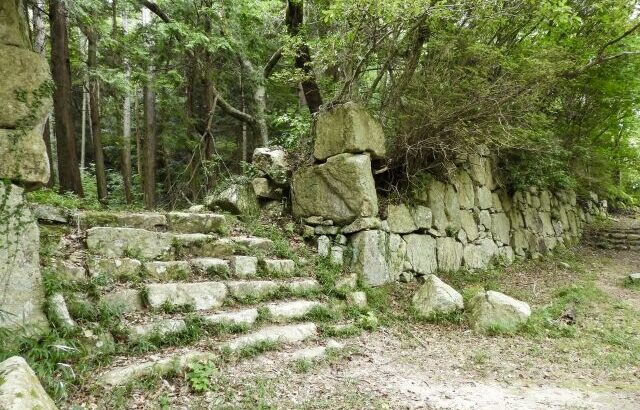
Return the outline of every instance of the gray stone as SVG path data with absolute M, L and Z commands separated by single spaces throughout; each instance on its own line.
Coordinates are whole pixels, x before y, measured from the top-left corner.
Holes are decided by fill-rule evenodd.
M 300 300 L 295 300 L 297 301 L 271 303 L 264 306 L 269 313 L 270 318 L 277 321 L 282 320 L 301 319 L 315 308 L 322 306 L 320 302 L 316 301 Z
M 4 2 L 0 11 L 0 44 L 8 45 L 27 49 L 31 47 L 31 43 L 29 39 L 29 29 L 23 1 L 15 1 Z
M 389 234 L 379 230 L 371 230 L 357 233 L 351 237 L 352 256 L 351 269 L 370 286 L 378 286 L 387 283 L 391 280 L 387 262 L 387 251 Z
M 478 212 L 478 218 L 479 226 L 485 230 L 491 230 L 492 226 L 492 222 L 491 215 L 488 210 L 482 210 Z
M 630 273 L 628 276 L 629 281 L 632 283 L 640 283 L 640 273 Z
M 386 153 L 384 133 L 380 124 L 362 107 L 353 103 L 347 103 L 332 108 L 319 114 L 315 126 L 315 134 L 314 157 L 319 160 L 324 160 L 332 156 L 342 153 L 357 153 L 368 152 L 374 157 L 379 158 L 384 157 Z
M 71 218 L 72 222 L 77 225 L 82 229 L 86 229 L 94 227 L 119 227 L 134 228 L 150 230 L 164 230 L 167 226 L 167 220 L 164 214 L 151 212 L 139 213 L 117 212 L 93 211 L 81 211 L 74 214 Z
M 347 294 L 346 299 L 347 305 L 355 307 L 361 309 L 367 308 L 367 296 L 365 292 L 361 291 L 354 291 L 356 292 L 351 292 Z
M 418 205 L 411 208 L 410 209 L 411 214 L 415 225 L 418 229 L 427 230 L 431 228 L 432 224 L 433 217 L 431 209 L 422 205 Z
M 497 212 L 503 212 L 504 210 L 502 204 L 501 198 L 497 192 L 493 192 L 492 195 L 492 208 Z
M 407 245 L 403 237 L 398 234 L 390 234 L 389 237 L 387 253 L 387 266 L 390 279 L 394 281 L 398 280 L 404 269 L 407 253 Z
M 459 169 L 456 174 L 454 181 L 458 197 L 458 201 L 461 208 L 470 209 L 474 207 L 475 196 L 473 182 L 467 172 L 461 169 Z
M 279 284 L 273 281 L 263 280 L 257 280 L 253 281 L 235 281 L 227 282 L 226 284 L 229 290 L 229 295 L 240 301 L 253 300 L 258 300 L 266 298 L 277 292 L 280 287 Z
M 388 215 L 387 219 L 390 231 L 394 233 L 408 233 L 416 231 L 418 228 L 411 213 L 410 208 L 403 204 L 393 205 L 395 204 L 389 204 L 387 211 Z
M 246 325 L 250 326 L 250 325 L 254 324 L 258 317 L 258 312 L 256 308 L 246 309 L 237 311 L 223 312 L 205 316 L 203 318 L 206 322 L 217 324 L 227 324 Z
M 307 224 L 314 226 L 322 225 L 323 226 L 333 226 L 334 224 L 332 220 L 328 220 L 323 218 L 324 217 L 316 216 L 309 216 L 311 217 L 304 218 L 304 222 Z
M 190 207 L 189 207 L 187 211 L 191 213 L 202 213 L 207 212 L 207 210 L 206 206 L 202 204 L 197 204 L 199 205 L 194 205 Z
M 348 242 L 348 240 L 346 236 L 341 234 L 335 237 L 335 242 L 340 245 L 346 245 Z
M 273 248 L 273 243 L 270 239 L 250 236 L 237 236 L 230 238 L 233 243 L 242 251 L 251 250 L 257 250 L 266 252 L 270 252 Z
M 227 295 L 227 288 L 224 283 L 218 282 L 198 282 L 196 283 L 178 283 L 146 284 L 147 296 L 147 301 L 150 307 L 156 309 L 160 308 L 166 303 L 179 306 L 186 305 L 190 305 L 196 310 L 206 310 L 221 307 Z
M 67 307 L 64 297 L 61 293 L 55 293 L 48 298 L 48 308 L 50 317 L 59 325 L 68 329 L 72 329 L 76 327 L 76 322 L 72 319 Z
M 555 235 L 555 231 L 551 220 L 551 214 L 548 212 L 539 212 L 539 216 L 540 220 L 542 223 L 542 233 L 545 235 L 549 236 L 553 236 Z
M 247 215 L 249 216 L 258 214 L 259 210 L 259 206 L 257 198 L 252 186 L 249 184 L 234 183 L 218 194 L 205 199 L 206 205 L 210 208 L 208 209 L 218 208 L 236 215 Z
M 504 246 L 499 248 L 496 254 L 496 258 L 499 263 L 504 266 L 510 265 L 514 262 L 515 258 L 514 252 L 511 246 Z
M 225 278 L 230 275 L 230 269 L 229 262 L 225 260 L 217 258 L 212 258 L 206 257 L 204 258 L 195 258 L 191 260 L 191 264 L 194 269 L 199 272 L 211 276 L 219 276 Z
M 257 267 L 258 261 L 257 257 L 249 256 L 234 256 L 230 258 L 231 268 L 233 273 L 235 277 L 242 278 L 246 278 L 255 277 L 257 274 Z
M 317 238 L 317 252 L 320 257 L 327 257 L 330 255 L 331 241 L 327 236 L 324 235 Z
M 280 185 L 285 185 L 288 181 L 290 173 L 290 166 L 287 159 L 287 155 L 285 151 L 279 148 L 272 148 L 260 147 L 255 149 L 252 158 L 252 163 L 254 167 L 264 175 L 268 176 L 273 181 Z
M 479 155 L 474 153 L 469 155 L 470 176 L 477 184 L 482 186 L 486 185 L 485 158 Z
M 196 213 L 174 212 L 169 212 L 167 216 L 169 227 L 172 231 L 184 233 L 224 233 L 226 230 L 226 220 L 224 215 L 211 213 Z
M 129 258 L 103 258 L 87 256 L 86 262 L 90 276 L 95 277 L 103 276 L 113 278 L 119 278 L 138 276 L 142 267 L 142 263 L 138 260 Z
M 481 209 L 487 209 L 491 208 L 493 204 L 493 200 L 491 190 L 484 186 L 478 186 L 476 188 L 475 205 Z
M 0 363 L 0 379 L 3 381 L 0 384 L 0 408 L 8 410 L 36 409 L 39 410 L 58 410 L 52 399 L 48 396 L 34 372 L 23 358 L 19 356 L 14 356 Z
M 256 332 L 243 336 L 241 336 L 229 342 L 221 347 L 228 349 L 233 352 L 234 351 L 263 342 L 268 342 L 285 343 L 285 344 L 301 342 L 317 335 L 317 328 L 315 324 L 311 323 L 302 323 L 293 325 L 279 326 L 274 326 L 266 327 Z
M 542 211 L 550 212 L 551 208 L 551 194 L 550 192 L 546 190 L 542 190 L 540 193 L 540 207 Z
M 119 258 L 127 256 L 134 255 L 147 259 L 152 259 L 171 256 L 173 235 L 166 233 L 148 231 L 143 229 L 130 228 L 96 227 L 88 230 L 86 242 L 89 250 L 94 253 L 112 258 Z
M 286 282 L 287 283 L 282 284 L 281 288 L 287 290 L 293 294 L 298 295 L 305 294 L 309 292 L 314 292 L 320 290 L 321 287 L 318 281 L 314 279 L 299 279 Z
M 503 244 L 510 244 L 510 223 L 509 219 L 505 213 L 496 213 L 491 215 L 491 231 L 493 235 L 494 240 L 502 243 Z
M 463 298 L 461 294 L 433 274 L 430 274 L 425 277 L 425 282 L 414 295 L 412 299 L 412 305 L 414 310 L 421 316 L 428 317 L 434 314 L 442 313 L 446 314 L 464 309 Z
M 329 235 L 333 236 L 338 234 L 340 232 L 340 228 L 336 226 L 325 226 L 319 225 L 314 227 L 314 233 L 317 235 Z
M 460 219 L 460 206 L 458 200 L 458 196 L 453 185 L 447 184 L 445 194 L 445 213 L 447 217 L 448 221 L 447 228 L 456 230 L 460 229 L 461 220 Z
M 471 270 L 485 269 L 489 266 L 498 249 L 494 242 L 490 239 L 486 238 L 481 240 L 479 245 L 471 244 L 467 244 L 464 248 L 463 255 L 463 265 L 467 268 Z
M 365 230 L 380 229 L 382 221 L 376 217 L 367 217 L 363 218 L 358 218 L 348 225 L 342 228 L 342 234 L 350 234 L 359 232 Z
M 193 256 L 212 257 L 232 256 L 237 249 L 236 243 L 229 238 L 223 238 L 217 239 L 215 235 L 193 233 L 191 234 L 175 234 L 172 238 L 172 244 L 174 245 L 176 254 L 183 257 L 189 255 Z
M 473 215 L 472 211 L 461 211 L 460 214 L 461 227 L 466 234 L 468 241 L 473 242 L 478 238 L 478 229 L 477 224 Z
M 449 272 L 453 272 L 458 270 L 461 268 L 463 255 L 463 245 L 452 238 L 446 237 L 436 239 L 437 258 L 438 268 L 440 271 Z
M 154 279 L 159 280 L 171 280 L 177 278 L 189 277 L 191 274 L 191 267 L 187 261 L 153 261 L 149 262 L 145 262 L 144 265 L 145 272 Z
M 254 192 L 258 198 L 265 198 L 276 199 L 282 197 L 282 189 L 272 186 L 269 179 L 261 177 L 257 177 L 259 178 L 254 178 L 251 182 Z
M 421 274 L 428 274 L 436 272 L 438 267 L 437 262 L 436 239 L 428 235 L 411 234 L 403 237 L 404 241 L 406 242 L 407 260 L 410 263 L 412 271 Z
M 331 246 L 330 260 L 332 264 L 341 267 L 344 265 L 344 247 L 339 245 Z
M 81 266 L 76 265 L 72 262 L 67 260 L 56 260 L 54 263 L 55 270 L 60 277 L 62 279 L 69 282 L 82 282 L 86 281 L 87 277 L 87 272 L 85 268 Z
M 34 216 L 39 222 L 44 223 L 57 223 L 64 224 L 68 223 L 69 212 L 67 209 L 45 204 L 32 204 L 31 209 Z
M 142 310 L 143 306 L 139 291 L 136 289 L 123 289 L 121 290 L 115 291 L 101 296 L 100 301 L 100 305 L 121 313 L 129 313 Z
M 129 328 L 129 340 L 132 341 L 139 340 L 154 335 L 161 336 L 165 336 L 181 332 L 186 329 L 186 324 L 184 320 L 180 319 L 161 319 L 154 322 L 145 324 L 136 325 Z
M 294 261 L 289 259 L 264 259 L 260 261 L 260 265 L 264 273 L 271 276 L 280 277 L 287 277 L 294 276 L 296 271 L 296 266 Z
M 432 212 L 433 227 L 442 232 L 445 232 L 449 224 L 449 222 L 445 210 L 445 201 L 446 185 L 439 181 L 432 181 L 428 190 L 428 205 Z
M 38 226 L 23 198 L 23 189 L 13 185 L 0 182 L 0 282 L 3 286 L 0 290 L 0 327 L 13 328 L 24 328 L 27 333 L 38 333 L 47 326 L 47 321 L 44 313 L 41 308 L 45 299 L 41 281 L 39 251 L 39 231 Z
M 376 189 L 371 169 L 371 161 L 368 155 L 362 155 L 340 154 L 329 158 L 325 164 L 309 166 L 294 173 L 292 185 L 292 201 L 293 213 L 295 217 L 321 216 L 326 219 L 330 219 L 339 224 L 347 224 L 359 217 L 367 217 L 376 216 L 378 212 L 378 205 Z
M 499 292 L 491 291 L 481 291 L 472 298 L 468 307 L 470 314 L 469 316 L 472 327 L 477 330 L 484 330 L 497 329 L 511 331 L 516 330 L 519 325 L 525 323 L 528 319 L 531 313 L 529 305 L 521 301 L 512 298 Z

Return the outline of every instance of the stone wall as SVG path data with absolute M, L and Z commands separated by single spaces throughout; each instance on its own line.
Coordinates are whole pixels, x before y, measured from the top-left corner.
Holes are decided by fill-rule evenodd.
M 412 203 L 392 203 L 383 208 L 379 206 L 371 169 L 371 157 L 385 156 L 380 141 L 384 141 L 380 128 L 368 114 L 356 106 L 349 104 L 321 114 L 316 125 L 316 159 L 324 162 L 297 171 L 293 177 L 293 214 L 307 224 L 305 231 L 320 235 L 323 250 L 338 246 L 346 241 L 351 249 L 350 269 L 373 286 L 397 280 L 407 281 L 439 271 L 476 270 L 484 269 L 495 263 L 510 264 L 517 258 L 536 258 L 551 251 L 556 247 L 575 243 L 581 235 L 583 226 L 597 214 L 606 212 L 606 204 L 593 195 L 580 204 L 573 191 L 552 192 L 534 187 L 513 193 L 507 193 L 490 151 L 483 146 L 474 154 L 458 159 L 449 181 L 440 181 L 431 176 L 414 194 Z M 336 134 L 346 142 L 338 145 Z
M 31 50 L 22 0 L 7 0 L 0 7 L 0 62 L 0 99 L 2 106 L 0 113 L 0 182 L 0 205 L 0 327 L 23 328 L 28 332 L 34 332 L 47 323 L 42 310 L 44 299 L 39 267 L 39 234 L 38 227 L 24 199 L 22 186 L 32 186 L 47 182 L 49 178 L 49 164 L 42 133 L 46 118 L 51 109 L 51 82 L 48 64 L 45 58 Z

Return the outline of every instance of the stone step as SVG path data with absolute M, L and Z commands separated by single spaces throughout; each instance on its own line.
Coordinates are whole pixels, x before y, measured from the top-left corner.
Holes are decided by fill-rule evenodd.
M 136 228 L 106 227 L 95 227 L 86 231 L 86 241 L 87 247 L 91 253 L 112 258 L 131 258 L 149 260 L 168 260 L 175 259 L 175 256 L 214 257 L 231 256 L 235 254 L 260 253 L 269 253 L 272 249 L 273 243 L 270 239 L 248 236 L 241 236 L 222 238 L 210 234 L 194 233 L 177 234 L 168 232 L 158 232 Z
M 238 337 L 222 345 L 222 349 L 227 349 L 232 352 L 248 347 L 257 343 L 266 342 L 282 343 L 287 344 L 298 343 L 313 337 L 317 335 L 317 327 L 314 323 L 309 322 L 305 323 L 277 326 L 269 326 L 252 333 Z
M 179 306 L 189 306 L 195 310 L 207 310 L 221 307 L 228 295 L 227 286 L 221 282 L 211 282 L 201 282 L 185 283 L 181 282 L 171 283 L 155 283 L 146 285 L 146 301 L 148 306 L 153 309 L 161 309 L 164 305 Z
M 99 385 L 108 388 L 125 385 L 132 381 L 152 375 L 163 376 L 169 373 L 182 373 L 187 370 L 188 366 L 195 362 L 201 362 L 214 360 L 219 357 L 219 352 L 208 352 L 188 350 L 164 356 L 160 353 L 155 354 L 146 360 L 111 369 L 98 376 L 97 381 Z M 300 343 L 317 335 L 317 326 L 313 323 L 303 323 L 299 324 L 266 327 L 252 333 L 237 337 L 221 345 L 219 350 L 233 352 L 262 342 L 270 342 L 288 344 Z
M 268 313 L 270 318 L 275 321 L 279 321 L 297 319 L 303 318 L 315 308 L 325 307 L 325 305 L 319 301 L 303 300 L 296 300 L 294 301 L 269 303 L 264 307 Z
M 296 280 L 283 281 L 261 280 L 235 281 L 229 281 L 225 282 L 228 288 L 230 296 L 239 302 L 244 303 L 251 303 L 268 299 L 273 297 L 282 292 L 293 295 L 304 295 L 315 292 L 320 290 L 320 284 L 314 279 L 300 279 Z
M 138 213 L 93 211 L 81 211 L 71 215 L 70 221 L 84 230 L 95 227 L 121 227 L 136 228 L 157 231 L 164 231 L 168 230 L 181 233 L 225 233 L 228 229 L 225 215 L 208 212 L 171 212 L 167 213 L 147 212 Z

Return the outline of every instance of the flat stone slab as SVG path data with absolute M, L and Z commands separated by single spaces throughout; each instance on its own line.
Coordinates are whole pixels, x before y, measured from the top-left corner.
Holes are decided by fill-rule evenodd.
M 314 323 L 303 323 L 301 324 L 278 326 L 272 326 L 264 328 L 256 332 L 243 336 L 241 336 L 223 345 L 223 349 L 226 348 L 233 352 L 256 343 L 265 342 L 294 343 L 301 342 L 316 335 L 318 330 Z
M 60 325 L 69 329 L 76 327 L 76 322 L 72 319 L 67 307 L 64 297 L 61 293 L 55 293 L 48 298 L 48 304 L 49 312 L 50 316 L 54 318 L 58 323 Z
M 192 272 L 191 265 L 186 261 L 152 261 L 150 262 L 145 262 L 144 267 L 146 274 L 157 280 L 169 280 L 178 277 L 188 277 Z
M 125 385 L 133 380 L 138 379 L 154 374 L 161 376 L 169 372 L 175 371 L 182 372 L 186 370 L 189 365 L 195 362 L 214 360 L 218 355 L 210 352 L 202 352 L 192 351 L 159 359 L 133 364 L 108 371 L 99 376 L 98 383 L 106 387 L 111 387 Z
M 87 255 L 86 262 L 90 276 L 93 277 L 104 276 L 113 278 L 133 276 L 139 274 L 142 264 L 139 260 L 130 258 L 102 258 L 91 255 Z
M 267 252 L 271 251 L 273 247 L 273 243 L 270 239 L 250 236 L 239 236 L 235 237 L 231 237 L 230 240 L 241 248 L 253 250 L 261 250 Z
M 185 321 L 181 319 L 162 319 L 150 323 L 132 326 L 129 329 L 129 340 L 137 340 L 154 335 L 158 335 L 162 336 L 183 331 L 186 327 Z
M 227 323 L 231 324 L 248 325 L 252 325 L 257 320 L 258 316 L 258 312 L 256 308 L 247 309 L 236 311 L 222 312 L 209 315 L 202 317 L 205 321 L 216 324 Z
M 631 282 L 632 283 L 636 284 L 640 284 L 640 273 L 632 273 L 628 275 L 628 277 Z
M 191 264 L 194 269 L 195 270 L 201 273 L 213 276 L 217 276 L 228 277 L 230 273 L 229 261 L 217 258 L 196 258 L 191 260 Z
M 78 225 L 82 229 L 86 229 L 96 227 L 123 227 L 136 228 L 150 230 L 164 230 L 167 226 L 167 219 L 164 214 L 151 212 L 139 213 L 112 212 L 96 211 L 82 211 L 74 214 L 71 218 L 71 222 Z
M 241 278 L 246 278 L 255 277 L 257 274 L 258 258 L 251 256 L 243 256 L 239 255 L 230 257 L 231 270 L 234 277 Z
M 266 305 L 265 307 L 273 320 L 283 320 L 298 319 L 303 317 L 316 307 L 323 306 L 319 301 L 299 300 L 298 301 L 271 303 Z
M 152 259 L 165 258 L 171 255 L 172 251 L 172 235 L 166 233 L 150 231 L 145 229 L 131 228 L 98 227 L 87 230 L 87 237 L 86 241 L 87 247 L 92 253 L 101 255 L 112 258 L 117 258 L 130 257 L 134 256 L 146 259 Z
M 235 243 L 228 238 L 217 238 L 213 235 L 194 233 L 188 234 L 177 234 L 173 236 L 173 244 L 178 255 L 190 255 L 198 257 L 216 257 L 229 256 L 234 254 L 237 247 Z
M 325 346 L 318 346 L 300 349 L 288 355 L 291 360 L 314 360 L 323 358 L 326 354 L 328 350 L 333 349 L 340 349 L 344 348 L 344 344 L 333 340 L 329 340 Z
M 48 396 L 34 372 L 23 358 L 19 356 L 14 356 L 0 363 L 0 409 L 13 410 L 31 409 L 46 410 L 58 410 L 52 399 Z
M 129 313 L 143 309 L 143 306 L 139 291 L 136 289 L 125 289 L 113 292 L 101 296 L 100 300 L 100 304 L 111 308 L 123 313 Z
M 264 273 L 270 276 L 279 277 L 286 277 L 295 276 L 296 266 L 294 261 L 289 259 L 263 259 L 260 264 L 261 267 Z
M 226 220 L 225 215 L 213 213 L 201 213 L 179 212 L 171 212 L 166 215 L 170 231 L 185 233 L 223 233 L 226 229 Z
M 227 288 L 224 283 L 218 282 L 197 282 L 193 283 L 179 283 L 147 284 L 147 300 L 149 307 L 157 309 L 162 307 L 163 304 L 168 303 L 172 305 L 191 305 L 196 310 L 204 310 L 221 307 L 227 295 Z
M 320 284 L 317 280 L 313 279 L 302 279 L 298 280 L 294 280 L 286 282 L 283 287 L 288 290 L 292 293 L 297 294 L 303 293 L 311 291 L 317 291 L 321 288 Z
M 261 281 L 233 281 L 225 282 L 229 290 L 229 294 L 234 298 L 239 300 L 254 299 L 264 299 L 277 292 L 281 285 L 276 282 L 263 280 Z

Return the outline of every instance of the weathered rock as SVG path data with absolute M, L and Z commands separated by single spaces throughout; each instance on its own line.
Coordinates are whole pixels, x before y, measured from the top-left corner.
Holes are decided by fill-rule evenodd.
M 87 278 L 87 273 L 84 267 L 76 265 L 68 260 L 55 260 L 54 267 L 56 272 L 62 280 L 70 282 L 84 282 Z
M 82 229 L 86 229 L 94 227 L 120 227 L 135 228 L 149 230 L 164 230 L 167 226 L 167 220 L 165 214 L 151 212 L 139 213 L 117 212 L 91 211 L 80 211 L 73 215 L 71 219 L 76 224 Z
M 155 232 L 142 229 L 131 228 L 94 227 L 88 230 L 86 240 L 88 249 L 93 253 L 112 258 L 121 258 L 127 256 L 135 256 L 147 259 L 153 259 L 170 256 L 172 251 L 172 244 L 173 236 L 167 233 Z
M 39 232 L 37 224 L 23 198 L 23 189 L 13 185 L 0 182 L 0 282 L 2 286 L 0 293 L 0 327 L 15 328 L 24 326 L 27 333 L 37 333 L 47 326 L 47 320 L 41 307 L 45 299 L 41 281 L 39 255 Z
M 350 234 L 362 231 L 364 230 L 379 229 L 381 228 L 382 221 L 376 217 L 367 217 L 363 218 L 358 218 L 348 225 L 342 228 L 342 234 Z
M 76 327 L 76 322 L 72 319 L 67 307 L 64 297 L 61 293 L 55 293 L 48 298 L 48 308 L 50 317 L 59 325 L 68 329 Z
M 186 324 L 184 320 L 180 319 L 161 319 L 154 322 L 146 324 L 136 325 L 129 328 L 129 340 L 133 341 L 142 339 L 146 337 L 155 336 L 165 336 L 181 332 L 186 329 Z
M 488 267 L 496 253 L 498 249 L 494 242 L 490 239 L 486 238 L 481 240 L 479 245 L 471 244 L 467 244 L 464 248 L 463 255 L 463 262 L 464 266 L 471 270 L 484 269 Z
M 410 212 L 413 218 L 414 223 L 418 229 L 427 230 L 431 228 L 433 216 L 430 208 L 420 205 L 410 208 Z
M 482 186 L 486 185 L 485 161 L 486 162 L 485 158 L 477 154 L 474 153 L 469 155 L 470 176 L 477 184 Z
M 203 318 L 205 321 L 216 324 L 225 324 L 248 325 L 252 325 L 257 320 L 258 316 L 258 312 L 256 308 L 246 309 L 237 311 L 223 312 L 205 316 Z
M 34 372 L 23 358 L 19 356 L 14 356 L 0 363 L 0 378 L 2 381 L 0 384 L 0 409 L 13 410 L 31 409 L 44 410 L 57 410 L 55 404 L 45 391 Z
M 446 185 L 439 181 L 432 181 L 428 190 L 428 205 L 432 212 L 432 222 L 434 227 L 441 232 L 445 232 L 449 224 L 445 209 L 445 203 Z
M 179 234 L 173 235 L 172 243 L 175 249 L 175 253 L 179 256 L 184 256 L 188 255 L 198 257 L 220 257 L 233 255 L 237 248 L 237 244 L 229 238 L 221 238 L 217 239 L 215 235 L 192 233 L 194 234 Z
M 344 247 L 340 245 L 336 245 L 331 247 L 330 258 L 331 263 L 334 265 L 341 267 L 344 265 Z
M 463 210 L 460 213 L 461 228 L 466 234 L 467 240 L 471 242 L 475 241 L 478 237 L 478 227 L 472 212 Z
M 496 213 L 491 215 L 491 231 L 493 235 L 494 240 L 502 243 L 503 244 L 510 244 L 510 223 L 509 219 L 505 213 Z
M 234 256 L 230 258 L 231 269 L 235 277 L 242 278 L 246 278 L 255 277 L 257 273 L 258 258 L 251 256 Z
M 257 198 L 253 190 L 253 187 L 249 184 L 234 183 L 226 189 L 218 194 L 205 199 L 206 205 L 211 209 L 218 208 L 236 215 L 256 215 L 259 211 L 259 206 Z
M 294 280 L 286 282 L 282 285 L 282 289 L 288 290 L 290 292 L 295 295 L 302 295 L 307 293 L 312 292 L 318 291 L 321 287 L 318 281 L 314 279 L 301 279 L 299 280 Z
M 442 237 L 436 239 L 437 258 L 438 268 L 440 271 L 449 272 L 453 272 L 458 270 L 461 268 L 463 255 L 463 245 L 452 238 L 448 237 Z
M 447 217 L 448 221 L 447 228 L 456 230 L 460 229 L 461 220 L 460 219 L 460 206 L 458 200 L 458 196 L 453 185 L 447 184 L 445 192 L 445 213 Z
M 252 159 L 252 162 L 255 168 L 262 173 L 278 184 L 283 185 L 287 183 L 290 175 L 290 166 L 287 160 L 287 156 L 284 150 L 277 148 L 271 148 L 261 147 L 255 149 Z
M 365 292 L 361 291 L 354 291 L 356 292 L 351 292 L 347 294 L 346 299 L 347 305 L 355 307 L 361 309 L 367 308 L 367 296 Z
M 27 49 L 31 47 L 31 43 L 29 39 L 29 29 L 26 17 L 24 13 L 25 10 L 22 1 L 15 1 L 4 2 L 0 11 L 0 44 L 23 48 Z
M 632 283 L 637 284 L 635 283 L 640 283 L 640 273 L 630 273 L 628 276 L 628 280 Z
M 108 308 L 117 312 L 126 313 L 142 310 L 143 306 L 139 291 L 136 289 L 123 289 L 102 295 L 100 299 L 100 305 Z
M 140 274 L 142 264 L 139 260 L 128 258 L 109 258 L 87 257 L 86 263 L 91 277 L 97 277 L 102 276 L 114 278 L 132 277 Z
M 529 305 L 521 301 L 512 298 L 499 292 L 491 291 L 481 291 L 472 298 L 468 306 L 470 323 L 477 330 L 502 330 L 511 331 L 516 330 L 519 325 L 526 322 L 531 313 Z
M 418 229 L 410 209 L 406 204 L 389 204 L 387 211 L 388 215 L 387 220 L 389 224 L 389 228 L 391 232 L 401 234 L 414 232 Z
M 410 264 L 412 270 L 417 273 L 422 274 L 428 274 L 436 272 L 438 267 L 437 263 L 436 240 L 432 237 L 428 235 L 412 234 L 404 236 L 404 241 L 406 242 L 407 260 Z
M 482 210 L 478 212 L 478 220 L 479 226 L 485 230 L 491 230 L 492 226 L 492 222 L 491 215 L 488 210 Z
M 276 277 L 282 277 L 295 276 L 296 266 L 294 261 L 289 259 L 264 259 L 260 261 L 260 265 L 263 271 L 268 275 Z
M 511 246 L 504 246 L 499 248 L 496 254 L 496 258 L 499 263 L 504 266 L 511 265 L 514 261 L 515 257 L 513 249 Z
M 336 235 L 340 232 L 340 228 L 337 226 L 329 226 L 317 225 L 319 226 L 315 226 L 314 231 L 315 235 L 332 235 L 330 236 Z
M 226 344 L 223 348 L 227 348 L 232 351 L 236 351 L 242 348 L 247 347 L 262 342 L 289 343 L 294 343 L 303 341 L 316 335 L 317 331 L 316 325 L 312 323 L 302 323 L 300 324 L 281 326 L 273 326 L 264 328 L 258 331 L 235 339 Z
M 476 188 L 475 205 L 481 209 L 487 209 L 491 208 L 493 203 L 492 194 L 490 189 L 484 186 L 478 186 Z
M 195 258 L 191 260 L 191 264 L 194 269 L 199 272 L 211 276 L 220 276 L 224 278 L 228 277 L 230 274 L 230 270 L 229 261 L 217 258 L 205 257 L 203 258 Z
M 383 158 L 386 153 L 384 133 L 380 124 L 361 106 L 351 103 L 346 103 L 321 113 L 317 119 L 315 127 L 315 134 L 314 157 L 319 160 L 324 160 L 332 156 L 342 153 L 360 153 L 367 152 L 376 158 Z
M 229 290 L 229 294 L 234 298 L 243 302 L 246 301 L 260 300 L 268 297 L 277 292 L 280 287 L 277 282 L 265 280 L 256 280 L 254 281 L 235 281 L 227 282 L 226 284 Z
M 427 317 L 439 313 L 450 313 L 463 309 L 463 298 L 461 294 L 433 274 L 430 274 L 425 277 L 425 282 L 418 290 L 412 299 L 412 304 L 415 311 L 422 316 Z
M 283 320 L 298 319 L 302 318 L 315 308 L 323 305 L 317 301 L 300 300 L 296 300 L 298 301 L 270 303 L 265 306 L 271 318 L 275 320 Z
M 470 209 L 474 207 L 475 196 L 473 182 L 470 177 L 466 171 L 460 169 L 457 172 L 454 181 L 458 197 L 458 201 L 461 208 Z
M 258 198 L 265 198 L 276 199 L 282 197 L 282 189 L 272 186 L 269 179 L 261 177 L 257 177 L 259 178 L 254 178 L 251 182 L 254 192 Z
M 325 235 L 323 235 L 317 238 L 317 252 L 320 257 L 328 257 L 330 254 L 331 242 L 330 238 Z
M 237 236 L 229 238 L 235 244 L 239 251 L 259 251 L 270 252 L 273 248 L 273 243 L 270 239 L 258 237 L 250 236 Z
M 197 283 L 178 283 L 150 284 L 146 285 L 147 295 L 147 300 L 149 307 L 157 309 L 162 307 L 166 303 L 179 306 L 186 305 L 192 306 L 196 310 L 205 310 L 220 307 L 223 303 L 227 295 L 227 288 L 224 283 L 218 282 L 199 282 Z
M 64 224 L 68 223 L 69 213 L 67 209 L 50 205 L 42 204 L 32 204 L 31 206 L 32 212 L 34 216 L 39 222 L 44 223 L 57 223 Z
M 351 237 L 352 256 L 351 269 L 370 286 L 378 286 L 387 283 L 391 280 L 387 262 L 387 257 L 389 234 L 380 230 L 360 231 Z
M 197 213 L 175 212 L 169 212 L 167 216 L 169 227 L 172 231 L 184 233 L 224 233 L 226 229 L 226 221 L 224 215 L 211 213 Z
M 368 155 L 362 155 L 340 154 L 329 158 L 326 163 L 307 167 L 296 172 L 293 177 L 292 188 L 292 202 L 294 216 L 299 217 L 318 216 L 335 221 L 339 224 L 347 224 L 359 217 L 368 217 L 375 216 L 378 212 L 378 204 L 374 181 L 371 169 L 371 161 Z
M 192 274 L 191 267 L 187 261 L 152 261 L 150 262 L 145 262 L 144 267 L 145 273 L 154 279 L 159 280 L 170 280 L 180 278 L 187 278 Z
M 0 178 L 8 180 L 19 181 L 22 183 L 41 184 L 48 182 L 50 172 L 49 165 L 49 159 L 46 153 L 46 148 L 42 137 L 43 129 L 43 124 L 39 124 L 31 129 L 0 129 L 0 158 L 4 158 L 0 163 Z M 2 69 L 0 66 L 0 74 Z

